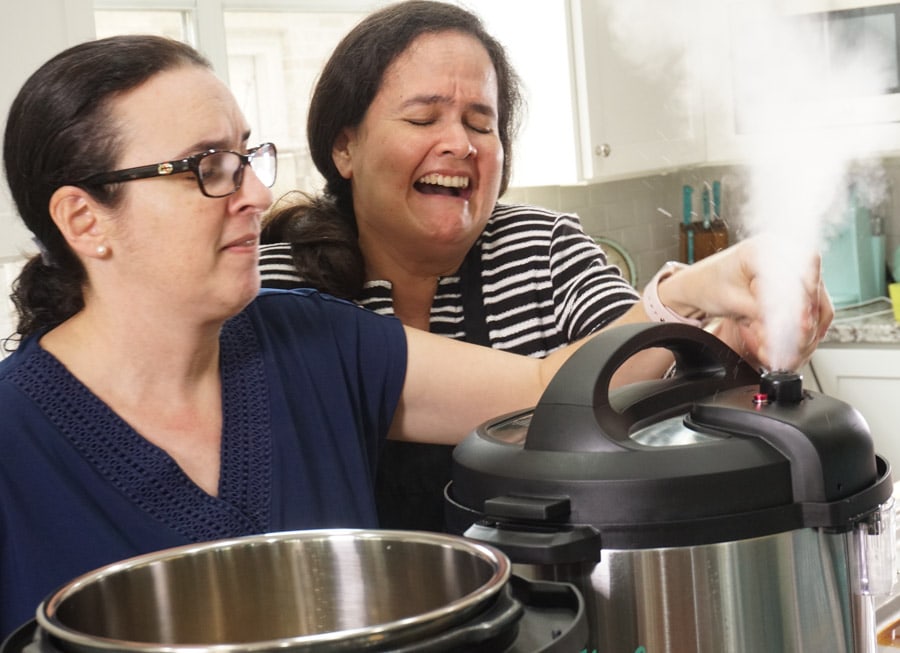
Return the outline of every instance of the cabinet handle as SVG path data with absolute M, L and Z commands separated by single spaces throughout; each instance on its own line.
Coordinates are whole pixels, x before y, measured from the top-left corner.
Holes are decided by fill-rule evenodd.
M 608 143 L 604 143 L 595 147 L 595 155 L 605 158 L 609 157 L 611 153 L 611 148 Z

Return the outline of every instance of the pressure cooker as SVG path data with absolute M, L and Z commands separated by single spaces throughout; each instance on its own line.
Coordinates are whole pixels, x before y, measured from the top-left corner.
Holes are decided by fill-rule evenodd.
M 701 329 L 681 324 L 626 325 L 594 336 L 563 365 L 534 408 L 499 417 L 477 428 L 454 451 L 452 478 L 445 491 L 447 530 L 504 550 L 520 576 L 575 583 L 585 597 L 590 625 L 589 651 L 608 653 L 829 651 L 846 652 L 875 651 L 874 597 L 888 593 L 894 580 L 892 488 L 889 462 L 876 454 L 865 419 L 850 405 L 804 387 L 802 376 L 791 371 L 757 372 L 714 336 Z M 672 352 L 676 371 L 667 378 L 610 389 L 612 374 L 632 355 L 658 347 Z
M 142 555 L 97 569 L 62 586 L 41 603 L 34 619 L 11 635 L 1 647 L 2 653 L 180 653 L 345 652 L 572 653 L 582 650 L 587 640 L 587 620 L 581 593 L 569 583 L 528 580 L 511 574 L 510 560 L 496 548 L 447 534 L 406 531 L 348 530 L 314 530 L 266 534 L 190 545 Z

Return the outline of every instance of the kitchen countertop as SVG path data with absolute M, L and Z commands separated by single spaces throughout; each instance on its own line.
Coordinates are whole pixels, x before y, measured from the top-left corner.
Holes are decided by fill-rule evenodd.
M 900 345 L 900 324 L 894 318 L 890 300 L 886 298 L 877 298 L 862 305 L 837 309 L 833 322 L 820 345 L 837 344 L 862 343 L 885 345 Z

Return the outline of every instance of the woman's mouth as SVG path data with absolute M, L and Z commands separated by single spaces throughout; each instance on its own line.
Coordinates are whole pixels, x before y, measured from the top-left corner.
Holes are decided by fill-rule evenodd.
M 432 194 L 459 197 L 467 200 L 471 194 L 471 190 L 469 190 L 470 178 L 466 176 L 452 176 L 433 173 L 424 176 L 415 182 L 414 186 L 416 190 L 425 194 Z
M 258 240 L 256 237 L 244 237 L 228 243 L 225 247 L 226 249 L 241 248 L 256 248 Z

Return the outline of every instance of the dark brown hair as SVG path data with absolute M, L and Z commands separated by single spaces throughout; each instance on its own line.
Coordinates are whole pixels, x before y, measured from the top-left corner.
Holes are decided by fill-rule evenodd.
M 356 299 L 365 280 L 365 273 L 362 254 L 359 248 L 356 230 L 345 221 L 333 218 L 337 210 L 328 196 L 312 197 L 297 190 L 283 197 L 273 205 L 264 219 L 260 239 L 261 243 L 290 243 L 293 262 L 303 281 L 303 285 L 324 291 L 341 298 L 351 300 Z
M 333 145 L 344 128 L 359 126 L 381 86 L 386 69 L 418 37 L 424 34 L 454 31 L 465 33 L 477 39 L 487 51 L 495 69 L 498 89 L 498 135 L 505 154 L 500 191 L 501 195 L 506 190 L 511 172 L 512 147 L 522 102 L 519 80 L 507 57 L 503 46 L 489 34 L 478 16 L 455 5 L 428 0 L 411 0 L 390 5 L 369 15 L 342 39 L 325 65 L 316 85 L 308 112 L 307 135 L 311 154 L 316 167 L 325 178 L 327 192 L 343 201 L 350 197 L 349 181 L 340 175 L 332 159 Z
M 314 90 L 308 113 L 307 134 L 312 159 L 325 180 L 325 199 L 314 207 L 294 210 L 295 215 L 303 217 L 301 228 L 282 232 L 285 239 L 291 236 L 303 240 L 305 250 L 319 239 L 334 235 L 336 221 L 344 224 L 338 231 L 356 238 L 357 232 L 350 181 L 341 176 L 331 157 L 335 141 L 345 128 L 359 126 L 381 86 L 386 69 L 420 35 L 452 31 L 468 34 L 478 40 L 485 48 L 496 72 L 498 89 L 498 136 L 505 153 L 499 194 L 506 191 L 511 173 L 512 147 L 523 103 L 519 79 L 511 65 L 501 44 L 489 34 L 478 16 L 455 5 L 429 0 L 411 0 L 390 5 L 367 16 L 342 39 L 325 65 Z M 315 271 L 306 266 L 311 262 L 330 265 L 334 269 L 358 270 L 363 268 L 362 254 L 358 247 L 335 248 L 329 243 L 330 254 L 359 255 L 359 261 L 322 263 L 327 258 L 305 254 L 294 259 L 300 274 L 305 279 L 316 277 Z M 266 238 L 277 239 L 279 231 L 273 228 Z M 336 292 L 336 287 L 320 287 L 321 291 Z M 352 295 L 357 296 L 362 289 L 361 282 Z M 348 287 L 342 283 L 341 293 Z
M 23 336 L 60 324 L 83 308 L 83 286 L 86 280 L 85 270 L 55 225 L 49 213 L 49 199 L 57 189 L 93 174 L 113 169 L 121 146 L 116 125 L 110 115 L 110 101 L 117 95 L 136 88 L 158 73 L 186 65 L 210 67 L 209 62 L 191 47 L 177 41 L 156 36 L 128 35 L 86 42 L 69 48 L 43 64 L 25 83 L 12 103 L 6 125 L 3 152 L 7 180 L 20 216 L 34 236 L 42 254 L 29 260 L 13 286 L 12 298 L 19 314 L 16 334 Z M 113 207 L 121 196 L 120 186 L 100 186 L 86 189 L 100 201 Z

